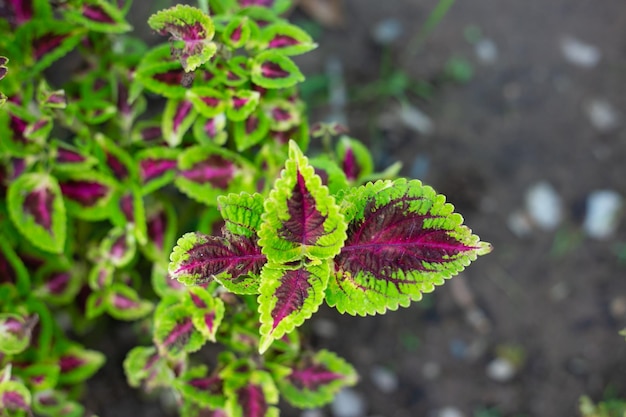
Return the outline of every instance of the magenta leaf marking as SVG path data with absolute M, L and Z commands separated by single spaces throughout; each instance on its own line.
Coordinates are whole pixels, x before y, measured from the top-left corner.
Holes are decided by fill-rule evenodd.
M 352 148 L 347 148 L 344 158 L 342 162 L 343 168 L 347 178 L 352 181 L 356 180 L 359 177 L 361 170 L 358 164 L 356 157 Z
M 245 236 L 230 235 L 228 238 L 204 235 L 199 233 L 194 233 L 198 242 L 185 253 L 189 254 L 186 259 L 180 262 L 177 268 L 173 271 L 173 275 L 190 275 L 196 277 L 196 283 L 209 282 L 214 276 L 227 275 L 232 279 L 248 274 L 259 274 L 262 267 L 266 263 L 266 258 L 261 252 L 260 248 L 253 239 Z
M 176 159 L 163 159 L 150 158 L 141 160 L 140 165 L 140 173 L 142 180 L 144 184 L 151 180 L 161 176 L 165 173 L 176 169 L 177 163 Z
M 126 239 L 126 235 L 122 233 L 122 235 L 118 237 L 112 245 L 110 251 L 110 255 L 111 259 L 118 260 L 122 259 L 128 250 Z
M 28 21 L 32 18 L 33 14 L 33 0 L 10 0 L 6 2 L 13 13 L 13 20 L 16 25 L 20 25 Z
M 101 7 L 97 5 L 83 5 L 83 14 L 87 19 L 103 23 L 115 24 L 115 20 Z
M 243 7 L 255 6 L 259 6 L 269 8 L 273 6 L 274 2 L 274 0 L 239 0 L 239 4 Z
M 164 237 L 166 229 L 167 217 L 165 211 L 161 210 L 154 215 L 149 218 L 147 222 L 147 226 L 148 236 L 151 241 L 155 244 L 158 249 L 163 250 L 164 248 Z
M 281 35 L 279 34 L 274 37 L 269 43 L 270 48 L 281 48 L 289 46 L 298 45 L 300 42 L 296 39 L 292 37 L 285 35 Z
M 294 369 L 287 379 L 298 389 L 316 390 L 321 386 L 343 378 L 343 375 L 331 371 L 325 366 L 321 364 L 312 364 L 302 369 Z
M 183 121 L 189 114 L 193 108 L 193 104 L 189 101 L 183 99 L 178 105 L 175 112 L 173 122 L 173 132 L 177 132 L 179 127 Z
M 236 394 L 238 399 L 238 403 L 242 406 L 244 417 L 264 417 L 268 409 L 268 405 L 262 389 L 259 385 L 249 384 L 237 390 Z
M 106 162 L 107 164 L 118 180 L 122 180 L 128 177 L 129 173 L 127 167 L 122 163 L 118 157 L 109 152 L 106 152 Z
M 14 115 L 10 115 L 9 127 L 13 134 L 13 139 L 18 142 L 22 144 L 28 143 L 28 139 L 25 136 L 25 131 L 27 127 L 27 122 L 24 120 Z
M 117 309 L 123 310 L 127 310 L 135 308 L 139 306 L 140 302 L 129 298 L 121 294 L 117 293 L 113 295 L 113 306 Z
M 67 272 L 57 272 L 48 277 L 45 284 L 46 287 L 51 294 L 63 294 L 68 287 L 71 279 L 71 275 Z
M 297 181 L 293 189 L 291 197 L 287 202 L 289 215 L 289 219 L 283 223 L 282 229 L 278 231 L 280 237 L 288 241 L 305 245 L 315 245 L 319 237 L 325 234 L 324 227 L 324 223 L 326 219 L 317 209 L 315 200 L 307 188 L 302 174 L 298 170 L 297 175 Z
M 84 365 L 85 361 L 81 358 L 77 356 L 69 354 L 71 355 L 64 355 L 59 358 L 59 364 L 61 373 L 67 373 L 72 371 Z
M 186 317 L 176 323 L 176 325 L 171 332 L 166 338 L 163 342 L 163 345 L 168 348 L 174 345 L 184 345 L 189 338 L 193 330 L 193 324 L 191 318 Z
M 2 394 L 2 399 L 0 402 L 0 404 L 5 405 L 7 409 L 11 410 L 12 409 L 21 409 L 28 410 L 29 407 L 23 395 L 18 392 L 12 391 L 7 391 Z
M 119 203 L 120 208 L 125 218 L 129 223 L 135 223 L 134 206 L 134 201 L 133 194 L 129 193 L 122 196 Z
M 162 130 L 160 126 L 150 126 L 152 127 L 147 127 L 141 130 L 140 134 L 142 139 L 147 142 L 159 139 L 161 139 L 163 135 Z
M 36 223 L 45 228 L 48 232 L 52 234 L 52 218 L 53 204 L 55 195 L 46 188 L 41 188 L 32 191 L 25 196 L 24 203 L 24 211 L 28 214 L 32 216 Z
M 210 183 L 213 187 L 221 189 L 227 189 L 229 184 L 233 177 L 236 170 L 234 164 L 230 161 L 218 155 L 212 155 L 206 160 L 198 163 L 188 170 L 184 170 L 180 173 L 186 178 L 197 183 Z
M 61 190 L 64 196 L 79 203 L 80 204 L 87 207 L 91 207 L 97 204 L 99 200 L 105 197 L 108 192 L 108 188 L 104 185 L 97 182 L 85 180 L 69 180 L 60 183 Z
M 182 85 L 183 80 L 185 73 L 183 69 L 173 69 L 166 72 L 154 74 L 153 79 L 154 79 L 165 84 L 172 85 Z
M 193 303 L 196 307 L 200 309 L 204 309 L 208 307 L 207 305 L 199 296 L 192 292 L 189 292 L 189 294 L 191 298 Z
M 286 121 L 291 119 L 292 118 L 292 114 L 287 110 L 278 107 L 274 107 L 271 112 L 274 119 L 278 121 Z
M 273 79 L 280 78 L 286 78 L 291 74 L 285 70 L 278 64 L 270 61 L 265 61 L 261 66 L 261 72 L 263 76 L 269 78 Z
M 63 148 L 58 148 L 56 158 L 57 163 L 78 163 L 83 162 L 87 159 L 82 155 L 75 151 Z
M 43 56 L 59 46 L 67 37 L 67 35 L 57 35 L 53 33 L 47 33 L 33 40 L 33 49 L 34 57 L 37 61 L 41 60 Z
M 222 393 L 223 385 L 222 379 L 218 376 L 208 376 L 210 377 L 199 378 L 195 378 L 188 381 L 189 385 L 199 390 L 203 391 L 208 392 L 215 395 Z
M 246 98 L 237 97 L 236 96 L 232 98 L 233 108 L 236 110 L 238 110 L 245 106 L 245 105 L 249 100 L 250 99 Z
M 311 285 L 309 282 L 310 272 L 304 269 L 286 271 L 281 280 L 280 286 L 276 290 L 275 295 L 277 302 L 271 314 L 273 319 L 272 330 L 274 330 L 283 319 L 292 314 L 301 310 L 308 296 Z

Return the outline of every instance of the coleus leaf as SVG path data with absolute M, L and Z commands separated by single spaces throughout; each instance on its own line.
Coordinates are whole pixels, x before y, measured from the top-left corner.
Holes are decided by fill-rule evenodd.
M 66 177 L 59 180 L 59 185 L 65 201 L 67 211 L 76 217 L 87 220 L 101 220 L 107 218 L 111 213 L 110 209 L 116 187 L 115 181 L 110 177 L 95 171 L 85 171 L 83 172 L 72 172 Z
M 10 185 L 7 196 L 9 214 L 15 226 L 25 238 L 36 247 L 48 252 L 59 253 L 63 251 L 66 235 L 66 212 L 60 188 L 56 179 L 48 174 L 40 173 L 28 173 L 22 175 Z
M 172 278 L 166 268 L 156 263 L 153 266 L 151 277 L 151 281 L 152 287 L 157 295 L 162 298 L 171 295 L 178 297 L 187 292 L 187 287 L 177 280 Z
M 132 26 L 125 21 L 122 11 L 117 6 L 109 2 L 102 0 L 91 0 L 83 3 L 82 6 L 76 9 L 67 9 L 64 16 L 67 20 L 84 26 L 90 31 L 110 33 L 122 33 L 132 30 Z
M 204 345 L 206 338 L 195 327 L 190 313 L 185 306 L 178 304 L 162 309 L 157 309 L 154 320 L 154 329 L 153 333 L 154 343 L 158 348 L 160 355 L 175 358 L 187 352 L 194 352 L 200 349 Z
M 254 239 L 261 223 L 261 217 L 263 213 L 263 196 L 257 193 L 253 194 L 243 192 L 238 194 L 232 193 L 218 197 L 218 207 L 221 215 L 225 222 L 225 230 L 232 235 L 243 236 Z
M 208 340 L 214 342 L 218 328 L 223 318 L 225 309 L 223 301 L 221 299 L 213 297 L 205 288 L 199 287 L 192 287 L 188 289 L 186 296 L 183 300 L 183 304 L 191 311 L 192 321 L 196 329 Z
M 63 109 L 67 107 L 67 99 L 66 94 L 64 90 L 52 90 L 48 84 L 45 80 L 41 80 L 37 92 L 37 101 L 40 107 L 44 108 L 53 109 Z
M 76 344 L 72 344 L 65 347 L 59 356 L 58 360 L 60 367 L 59 383 L 69 385 L 77 384 L 84 381 L 93 375 L 105 363 L 105 356 L 100 352 L 86 349 Z
M 170 34 L 170 39 L 172 54 L 175 58 L 179 59 L 186 72 L 192 71 L 210 59 L 215 53 L 217 49 L 216 44 L 212 40 L 214 33 L 214 26 L 211 18 L 199 9 L 186 5 L 179 5 L 160 11 L 149 18 L 148 25 L 162 35 Z
M 164 112 L 162 122 L 162 129 L 165 141 L 172 147 L 178 146 L 182 141 L 183 136 L 192 125 L 197 115 L 197 113 L 192 102 L 186 99 L 170 99 L 167 103 Z
M 331 258 L 339 252 L 346 237 L 346 223 L 327 187 L 323 186 L 320 177 L 316 175 L 313 167 L 308 164 L 308 160 L 293 141 L 289 143 L 289 157 L 280 178 L 276 182 L 266 201 L 262 224 L 259 231 L 259 244 L 270 262 L 283 263 L 308 259 L 315 261 Z
M 345 174 L 349 181 L 355 182 L 372 174 L 374 165 L 372 156 L 369 150 L 360 142 L 347 136 L 342 136 L 337 145 L 337 155 Z
M 253 9 L 264 8 L 270 9 L 273 11 L 272 15 L 276 15 L 280 14 L 284 12 L 288 9 L 291 4 L 290 0 L 235 0 L 238 5 L 243 8 L 249 8 Z
M 251 31 L 250 23 L 248 18 L 244 16 L 233 16 L 230 21 L 224 29 L 222 33 L 222 39 L 225 44 L 234 49 L 242 48 L 248 41 L 250 37 Z
M 398 179 L 394 181 L 380 181 L 356 188 L 346 195 L 342 203 L 342 210 L 348 222 L 348 237 L 342 250 L 334 259 L 334 266 L 327 291 L 327 303 L 342 312 L 361 315 L 382 313 L 389 309 L 394 310 L 401 306 L 407 306 L 411 300 L 420 300 L 423 292 L 431 292 L 435 287 L 462 270 L 480 255 L 490 252 L 491 245 L 480 241 L 463 222 L 462 215 L 453 212 L 453 206 L 445 201 L 445 197 L 417 180 Z
M 28 270 L 9 242 L 5 239 L 0 239 L 0 284 L 8 283 L 10 288 L 17 289 L 20 295 L 26 296 L 31 290 L 31 284 Z
M 174 381 L 174 374 L 172 370 L 168 365 L 165 357 L 161 357 L 154 346 L 138 346 L 129 351 L 123 363 L 123 367 L 129 384 L 132 387 L 137 388 L 141 386 L 148 392 L 150 392 L 157 387 L 162 386 L 170 386 Z
M 197 86 L 187 90 L 186 96 L 193 104 L 196 111 L 205 117 L 210 118 L 215 116 L 221 113 L 225 110 L 226 102 L 224 94 L 210 87 L 204 86 Z
M 17 410 L 21 410 L 30 414 L 31 412 L 31 405 L 32 399 L 31 394 L 27 387 L 22 382 L 11 380 L 4 381 L 0 381 L 0 410 L 5 410 L 8 412 L 20 412 Z M 14 414 L 6 414 L 10 416 Z M 23 414 L 15 414 L 18 415 L 25 415 Z
M 317 311 L 324 299 L 324 290 L 327 286 L 330 270 L 328 262 L 324 262 L 317 265 L 303 264 L 295 268 L 286 268 L 269 264 L 265 265 L 261 273 L 261 279 L 260 294 L 258 298 L 261 325 L 260 330 L 261 338 L 259 348 L 260 353 L 265 352 L 273 340 L 281 337 L 299 326 L 315 312 Z
M 177 162 L 177 158 L 180 153 L 178 149 L 161 147 L 156 147 L 143 150 L 136 153 L 135 158 L 139 167 L 139 176 L 141 180 L 143 194 L 149 194 L 173 181 L 176 175 Z
M 251 189 L 253 178 L 247 162 L 236 154 L 220 148 L 205 146 L 193 146 L 186 149 L 178 156 L 178 170 L 179 174 L 174 183 L 183 193 L 196 200 L 208 205 L 216 205 L 216 200 L 218 196 L 226 193 Z
M 207 235 L 200 233 L 187 233 L 180 238 L 170 257 L 169 271 L 171 276 L 184 284 L 189 285 L 205 283 L 215 279 L 231 291 L 246 294 L 256 293 L 258 288 L 258 278 L 262 267 L 266 260 L 254 238 L 238 235 L 228 235 L 228 237 L 220 237 Z
M 114 279 L 115 267 L 111 262 L 106 261 L 102 261 L 95 264 L 92 268 L 88 276 L 87 281 L 89 285 L 93 290 L 97 290 L 104 289 L 111 285 Z
M 148 147 L 166 144 L 163 140 L 162 128 L 161 127 L 160 122 L 148 121 L 139 121 L 134 126 L 131 134 L 132 142 L 140 146 Z
M 127 151 L 118 145 L 111 139 L 101 134 L 95 134 L 95 142 L 99 145 L 97 153 L 102 158 L 102 164 L 111 174 L 115 178 L 120 182 L 123 182 L 128 179 L 133 179 L 137 178 L 137 171 L 136 166 L 132 158 Z
M 32 331 L 38 320 L 37 316 L 24 317 L 20 315 L 11 313 L 0 313 L 0 352 L 7 355 L 12 355 L 17 354 L 25 350 L 30 345 Z
M 112 103 L 106 100 L 94 99 L 89 100 L 84 100 L 77 103 L 70 103 L 70 107 L 74 108 L 80 120 L 87 124 L 94 125 L 101 124 L 113 118 L 117 113 L 117 107 Z
M 86 155 L 80 150 L 66 143 L 58 141 L 54 141 L 52 145 L 52 150 L 51 154 L 53 157 L 54 162 L 53 169 L 56 171 L 61 171 L 65 172 L 70 171 L 83 171 L 88 170 L 97 163 L 97 159 L 90 155 Z
M 79 267 L 73 270 L 64 265 L 56 263 L 51 263 L 39 269 L 35 275 L 35 281 L 40 284 L 34 292 L 36 296 L 54 305 L 60 305 L 67 304 L 74 300 L 80 289 L 82 282 Z
M 305 355 L 291 365 L 289 374 L 282 378 L 275 378 L 280 392 L 288 402 L 297 407 L 304 408 L 320 407 L 332 401 L 338 391 L 357 382 L 358 376 L 353 367 L 343 359 L 331 352 L 323 350 L 311 355 Z
M 3 110 L 0 114 L 0 138 L 2 138 L 0 145 L 3 149 L 3 152 L 7 152 L 9 155 L 20 156 L 25 156 L 39 152 L 42 144 L 32 140 L 26 134 L 26 130 L 29 124 L 33 124 L 37 121 L 36 117 L 27 110 L 9 101 Z
M 151 302 L 145 300 L 141 300 L 136 291 L 132 288 L 121 283 L 115 283 L 106 289 L 106 300 L 107 312 L 114 318 L 119 320 L 132 321 L 137 320 L 147 315 L 153 310 L 153 306 Z
M 236 417 L 279 417 L 279 409 L 272 405 L 278 403 L 278 391 L 271 377 L 268 373 L 261 371 L 253 371 L 242 383 L 238 380 L 230 379 L 226 381 L 225 391 L 227 395 L 227 400 L 226 407 L 229 416 Z
M 210 118 L 202 117 L 198 117 L 195 122 L 193 128 L 194 139 L 201 145 L 216 145 L 220 146 L 225 144 L 228 138 L 228 134 L 225 129 L 227 120 L 224 112 Z
M 336 162 L 325 155 L 322 155 L 310 160 L 311 165 L 315 168 L 315 172 L 322 180 L 322 184 L 328 187 L 331 195 L 337 195 L 340 191 L 349 187 L 348 180 L 343 170 L 338 166 Z
M 184 97 L 187 91 L 187 80 L 184 69 L 179 62 L 158 62 L 148 65 L 140 66 L 135 73 L 135 79 L 139 84 L 152 92 L 168 98 L 179 98 Z M 131 99 L 135 96 L 131 94 Z M 136 89 L 139 87 L 133 87 Z
M 318 47 L 308 33 L 296 26 L 285 22 L 270 24 L 261 30 L 261 41 L 265 48 L 278 50 L 285 55 L 296 55 L 305 53 Z
M 260 93 L 253 90 L 237 90 L 231 92 L 226 111 L 226 115 L 229 120 L 238 121 L 242 121 L 249 117 L 259 104 L 260 98 Z
M 253 112 L 244 120 L 233 124 L 233 134 L 236 147 L 239 152 L 241 152 L 257 144 L 267 137 L 270 126 L 270 121 L 263 111 L 258 110 Z
M 24 136 L 30 140 L 35 142 L 42 143 L 46 142 L 47 138 L 53 127 L 53 123 L 52 118 L 45 116 L 39 118 L 34 122 L 27 125 L 24 131 Z
M 266 116 L 271 122 L 272 130 L 283 132 L 288 131 L 301 123 L 301 119 L 300 114 L 303 113 L 302 109 L 299 109 L 297 104 L 284 99 L 275 99 L 273 100 L 264 102 L 263 106 L 263 110 Z
M 182 395 L 186 402 L 194 402 L 204 407 L 215 408 L 219 408 L 224 407 L 226 398 L 223 392 L 223 380 L 218 373 L 214 372 L 209 374 L 207 366 L 202 365 L 190 368 L 174 381 L 174 386 Z
M 56 386 L 60 372 L 60 368 L 58 364 L 41 361 L 37 361 L 24 367 L 14 368 L 14 371 L 17 376 L 27 384 L 33 391 L 38 392 L 45 390 L 50 390 Z
M 172 205 L 165 201 L 158 201 L 160 202 L 150 204 L 146 215 L 147 235 L 148 237 L 146 245 L 142 245 L 141 249 L 147 258 L 158 264 L 164 263 L 167 267 L 167 258 L 169 253 L 176 242 L 177 224 L 177 215 Z
M 120 268 L 129 264 L 134 258 L 136 251 L 136 240 L 134 235 L 129 232 L 128 228 L 116 227 L 108 232 L 106 237 L 102 241 L 100 245 L 100 254 L 103 259 L 111 264 L 115 267 Z
M 47 390 L 34 393 L 33 398 L 33 409 L 37 415 L 48 416 L 86 417 L 95 417 L 91 414 L 87 413 L 84 407 L 80 404 L 69 399 L 69 395 L 67 392 L 57 389 L 53 390 Z
M 262 87 L 270 89 L 274 89 L 291 87 L 300 82 L 304 81 L 304 77 L 295 63 L 290 59 L 284 55 L 278 52 L 270 50 L 261 53 L 254 58 L 251 70 L 251 76 L 252 82 Z
M 144 203 L 143 200 L 142 191 L 139 186 L 133 183 L 125 190 L 122 193 L 117 201 L 116 209 L 112 214 L 111 219 L 114 225 L 118 227 L 126 227 L 131 230 L 137 242 L 142 245 L 147 244 L 147 228 Z

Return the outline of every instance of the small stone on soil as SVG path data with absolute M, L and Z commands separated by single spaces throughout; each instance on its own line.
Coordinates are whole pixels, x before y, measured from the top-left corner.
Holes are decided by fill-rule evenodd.
M 407 104 L 401 105 L 400 118 L 404 126 L 419 133 L 426 135 L 431 134 L 434 130 L 434 125 L 430 117 L 414 106 Z
M 428 380 L 433 380 L 440 376 L 441 372 L 441 367 L 438 363 L 434 362 L 426 362 L 423 366 L 422 371 L 423 377 Z
M 464 417 L 465 415 L 458 409 L 454 407 L 449 406 L 441 409 L 440 409 L 436 415 L 438 417 Z
M 510 230 L 519 238 L 523 238 L 529 236 L 532 232 L 532 225 L 531 221 L 528 216 L 524 211 L 519 210 L 514 212 L 509 215 L 507 220 L 507 224 Z
M 336 395 L 331 405 L 331 409 L 334 417 L 360 417 L 364 416 L 366 407 L 365 402 L 361 394 L 350 388 L 345 388 Z
M 585 68 L 592 68 L 597 65 L 601 58 L 601 53 L 599 48 L 572 37 L 566 37 L 561 42 L 561 51 L 567 61 L 577 66 Z
M 588 197 L 586 207 L 586 214 L 583 223 L 583 228 L 586 234 L 591 237 L 597 239 L 605 239 L 611 237 L 617 228 L 620 214 L 624 205 L 624 201 L 622 196 L 614 191 L 610 190 L 599 190 L 591 193 Z
M 490 362 L 487 366 L 486 371 L 488 377 L 495 381 L 500 382 L 506 382 L 510 380 L 514 377 L 516 373 L 516 369 L 514 365 L 508 360 L 504 358 L 496 358 Z
M 393 392 L 397 389 L 399 384 L 397 375 L 388 369 L 384 367 L 380 366 L 375 366 L 370 373 L 370 377 L 375 386 L 381 391 L 385 393 L 389 393 Z
M 562 203 L 559 195 L 554 188 L 547 181 L 541 181 L 530 188 L 526 194 L 526 209 L 530 217 L 536 226 L 544 230 L 553 230 L 557 228 L 562 219 Z
M 403 31 L 402 25 L 398 19 L 390 18 L 381 21 L 377 23 L 374 27 L 372 31 L 372 36 L 375 42 L 383 46 L 392 44 L 400 37 Z
M 605 133 L 615 129 L 619 126 L 619 115 L 616 109 L 607 101 L 603 99 L 595 99 L 588 102 L 585 108 L 588 117 L 591 123 L 596 130 L 601 133 Z
M 484 38 L 475 44 L 475 52 L 478 58 L 482 63 L 487 64 L 492 64 L 496 62 L 498 57 L 498 51 L 495 42 L 490 39 Z

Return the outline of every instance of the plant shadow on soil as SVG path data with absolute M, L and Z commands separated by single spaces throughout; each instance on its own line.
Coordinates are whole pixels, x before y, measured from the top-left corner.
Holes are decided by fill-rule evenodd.
M 626 342 L 617 332 L 626 326 L 626 264 L 620 261 L 614 249 L 625 242 L 626 222 L 622 221 L 614 236 L 601 242 L 581 235 L 582 202 L 595 189 L 612 189 L 626 196 L 626 8 L 621 0 L 516 0 L 457 2 L 415 56 L 403 56 L 403 50 L 436 3 L 432 0 L 387 0 L 383 7 L 376 0 L 345 0 L 342 4 L 345 21 L 342 27 L 320 31 L 319 49 L 299 59 L 305 74 L 322 74 L 329 57 L 340 59 L 348 92 L 378 80 L 382 49 L 371 40 L 371 29 L 384 18 L 396 19 L 404 30 L 391 48 L 392 62 L 413 80 L 436 80 L 452 55 L 466 60 L 475 71 L 467 83 L 440 83 L 428 99 L 409 95 L 409 101 L 430 116 L 435 130 L 425 136 L 399 123 L 390 125 L 381 121 L 397 104 L 395 99 L 348 101 L 345 113 L 351 135 L 370 144 L 381 165 L 399 159 L 405 164 L 401 175 L 420 174 L 420 179 L 448 197 L 475 233 L 494 245 L 494 252 L 471 265 L 460 277 L 477 306 L 485 315 L 490 327 L 482 330 L 473 325 L 448 282 L 423 302 L 380 316 L 366 318 L 342 316 L 325 307 L 306 326 L 313 346 L 333 350 L 354 364 L 362 378 L 355 388 L 365 401 L 366 416 L 437 416 L 437 410 L 452 406 L 468 417 L 489 409 L 498 416 L 575 416 L 580 396 L 586 394 L 597 400 L 609 396 L 626 397 Z M 154 402 L 138 402 L 124 381 L 120 365 L 125 353 L 103 348 L 110 361 L 89 385 L 88 403 L 101 416 L 166 416 L 162 406 Z M 533 229 L 527 237 L 517 237 L 506 224 L 510 214 L 524 207 L 524 192 L 540 180 L 551 183 L 563 200 L 564 219 L 556 231 Z M 598 47 L 602 57 L 594 67 L 584 68 L 567 61 L 561 52 L 562 40 L 575 37 Z M 607 100 L 621 114 L 622 123 L 607 131 L 596 130 L 584 111 L 588 102 L 595 99 Z M 500 383 L 486 374 L 487 365 L 504 350 L 521 352 L 524 359 L 510 380 Z M 497 46 L 497 58 L 491 63 L 480 62 L 466 36 L 468 28 L 476 28 Z M 385 367 L 397 377 L 398 387 L 386 393 L 371 380 L 373 368 Z M 312 109 L 311 121 L 328 118 L 331 109 L 321 104 Z M 334 322 L 332 332 L 319 332 L 320 323 Z M 303 412 L 284 407 L 282 415 L 296 417 Z M 110 329 L 114 335 L 129 331 L 125 326 Z M 322 415 L 333 415 L 327 408 Z

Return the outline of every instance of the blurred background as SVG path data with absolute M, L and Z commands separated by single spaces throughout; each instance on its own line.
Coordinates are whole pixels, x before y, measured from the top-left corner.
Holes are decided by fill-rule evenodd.
M 622 0 L 384 0 L 301 0 L 289 17 L 312 34 L 320 48 L 297 59 L 308 79 L 302 91 L 310 106 L 310 121 L 339 121 L 374 151 L 379 171 L 400 159 L 404 176 L 418 178 L 448 196 L 474 232 L 495 246 L 492 254 L 482 257 L 458 277 L 409 308 L 370 318 L 341 316 L 326 307 L 306 327 L 316 348 L 331 349 L 353 363 L 362 377 L 358 386 L 342 393 L 331 407 L 305 412 L 283 408 L 283 415 L 294 417 L 548 417 L 577 416 L 580 396 L 589 395 L 594 401 L 626 397 L 626 341 L 618 332 L 626 326 L 626 222 L 623 217 L 626 186 L 626 3 Z M 112 391 L 120 403 L 132 400 L 110 382 L 120 371 L 113 360 L 89 388 Z M 160 43 L 144 24 L 151 11 L 136 1 L 131 12 L 136 28 Z M 133 415 L 161 415 L 156 406 L 135 404 Z M 161 0 L 150 6 L 155 10 L 172 4 Z

